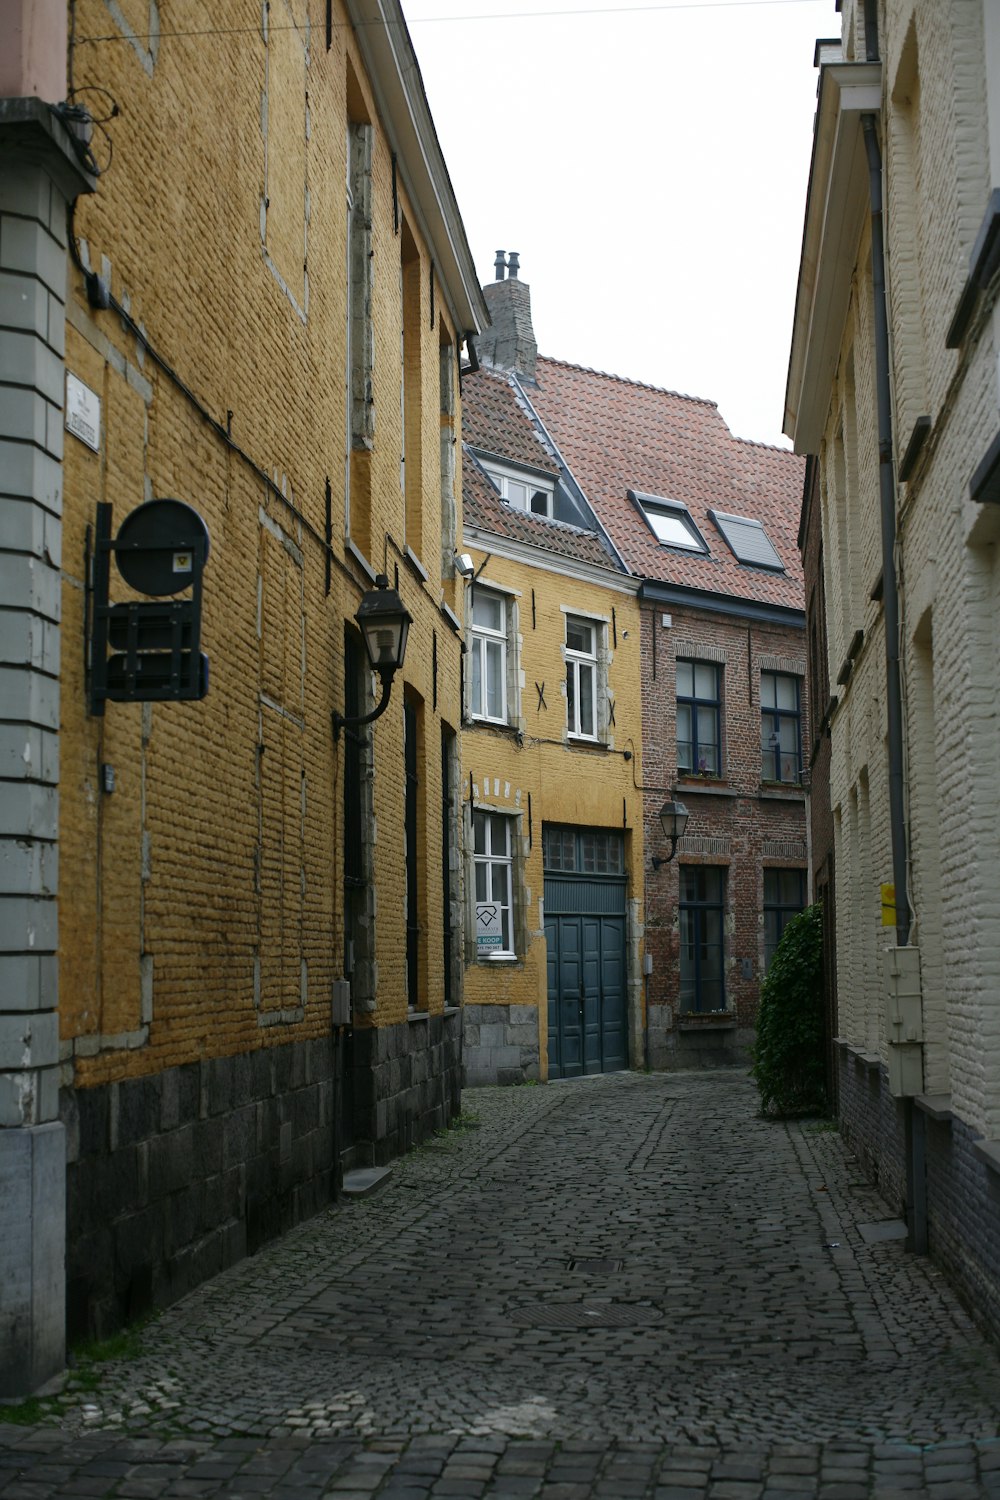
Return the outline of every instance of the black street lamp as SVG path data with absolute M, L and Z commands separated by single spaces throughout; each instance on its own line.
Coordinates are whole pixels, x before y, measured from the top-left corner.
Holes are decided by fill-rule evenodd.
M 687 808 L 680 802 L 669 799 L 660 810 L 659 817 L 664 834 L 670 840 L 670 853 L 665 856 L 652 856 L 652 867 L 656 871 L 664 864 L 672 860 L 676 852 L 678 841 L 683 835 L 689 816 Z
M 338 741 L 342 727 L 367 725 L 376 719 L 387 709 L 394 673 L 403 666 L 409 628 L 412 620 L 397 591 L 389 588 L 387 575 L 379 574 L 376 578 L 376 587 L 364 594 L 355 616 L 361 631 L 372 670 L 378 673 L 382 686 L 382 695 L 375 709 L 366 715 L 349 717 L 334 710 L 332 716 L 334 741 Z

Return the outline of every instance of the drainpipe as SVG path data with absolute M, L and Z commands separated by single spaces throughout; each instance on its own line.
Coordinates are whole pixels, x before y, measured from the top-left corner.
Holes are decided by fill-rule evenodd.
M 872 251 L 879 458 L 879 484 L 883 574 L 889 769 L 889 813 L 896 914 L 897 945 L 908 946 L 910 931 L 904 791 L 902 700 L 901 696 L 898 595 L 895 556 L 895 494 L 882 201 L 882 163 L 877 134 L 877 117 L 869 112 L 861 118 L 869 169 L 872 224 Z M 924 1118 L 914 1107 L 912 1098 L 903 1099 L 907 1181 L 908 1247 L 916 1253 L 927 1254 L 927 1223 Z
M 883 572 L 889 759 L 889 801 L 892 859 L 895 890 L 897 943 L 902 947 L 909 944 L 909 912 L 904 801 L 903 750 L 899 647 L 899 618 L 895 552 L 895 494 L 882 205 L 882 165 L 874 114 L 865 114 L 862 123 L 869 168 L 872 215 L 872 253 L 879 460 L 879 481 Z

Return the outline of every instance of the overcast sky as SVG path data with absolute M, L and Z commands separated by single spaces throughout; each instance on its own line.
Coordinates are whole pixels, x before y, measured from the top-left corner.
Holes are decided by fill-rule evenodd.
M 715 401 L 739 436 L 788 446 L 780 431 L 816 97 L 815 40 L 841 31 L 834 0 L 644 0 L 401 0 L 480 278 L 492 281 L 495 250 L 518 250 L 531 297 L 535 333 L 541 353 Z

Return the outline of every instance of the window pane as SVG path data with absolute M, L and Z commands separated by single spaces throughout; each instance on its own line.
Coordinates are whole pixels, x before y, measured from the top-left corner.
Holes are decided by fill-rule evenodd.
M 502 944 L 505 951 L 509 952 L 513 951 L 511 939 L 510 911 L 508 904 L 502 908 L 501 917 Z
M 775 707 L 775 677 L 773 673 L 762 672 L 761 677 L 761 706 L 771 708 Z
M 567 623 L 567 649 L 593 655 L 594 650 L 593 639 L 594 631 L 593 626 L 585 622 L 569 619 Z
M 486 652 L 486 712 L 489 717 L 503 718 L 503 647 L 501 642 L 490 640 L 485 642 Z
M 475 853 L 482 854 L 486 852 L 486 816 L 483 812 L 475 811 L 473 817 L 474 847 Z
M 797 713 L 798 707 L 797 679 L 786 675 L 780 675 L 775 678 L 777 706 L 781 709 Z
M 572 661 L 567 664 L 567 689 L 568 723 L 571 734 L 577 731 L 576 665 L 576 663 Z
M 474 640 L 472 652 L 472 683 L 471 710 L 473 714 L 480 714 L 484 713 L 483 696 L 482 667 L 482 658 L 483 642 Z
M 523 510 L 527 508 L 527 488 L 524 484 L 511 480 L 507 480 L 507 497 L 510 505 Z
M 506 874 L 508 866 L 504 863 L 495 863 L 489 866 L 491 881 L 491 898 L 496 901 L 503 901 L 506 897 Z
M 779 721 L 778 734 L 779 746 L 783 754 L 797 754 L 798 746 L 798 727 L 797 720 L 792 718 L 783 718 Z
M 693 763 L 691 736 L 691 708 L 685 705 L 678 705 L 677 712 L 677 755 L 679 768 L 692 769 Z
M 503 634 L 504 628 L 504 601 L 497 595 L 486 593 L 477 588 L 474 592 L 473 605 L 473 623 Z
M 488 893 L 487 874 L 488 866 L 483 862 L 476 860 L 475 865 L 475 893 L 477 902 L 486 902 L 489 898 Z
M 540 490 L 535 490 L 531 496 L 530 509 L 534 513 L 548 516 L 549 510 L 549 497 L 546 491 Z
M 686 661 L 678 661 L 676 665 L 676 689 L 678 696 L 689 697 L 693 696 L 693 664 Z
M 701 771 L 709 771 L 713 775 L 718 775 L 718 715 L 714 708 L 706 710 L 702 708 L 699 712 L 699 762 L 696 767 Z M 712 736 L 711 740 L 701 738 L 707 733 Z
M 682 515 L 678 512 L 650 508 L 645 508 L 644 512 L 657 538 L 664 544 L 684 547 L 701 551 L 700 544 Z
M 495 855 L 505 856 L 509 854 L 509 819 L 501 814 L 490 814 L 491 843 L 489 852 Z
M 718 696 L 717 689 L 717 669 L 713 666 L 702 663 L 697 663 L 694 668 L 695 686 L 695 696 L 701 699 L 715 700 Z
M 596 734 L 595 718 L 594 667 L 589 664 L 580 664 L 579 671 L 580 711 L 581 718 L 580 727 L 580 733 L 592 736 Z

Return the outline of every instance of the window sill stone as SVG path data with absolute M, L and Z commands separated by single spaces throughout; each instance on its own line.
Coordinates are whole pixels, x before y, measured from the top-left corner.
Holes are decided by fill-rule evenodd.
M 941 1123 L 950 1123 L 952 1119 L 951 1094 L 941 1094 L 933 1095 L 923 1094 L 915 1096 L 914 1102 L 917 1108 L 934 1120 Z
M 730 786 L 724 780 L 714 780 L 698 778 L 687 778 L 679 777 L 674 792 L 683 792 L 690 795 L 704 795 L 722 797 L 735 798 L 741 795 L 738 791 Z

